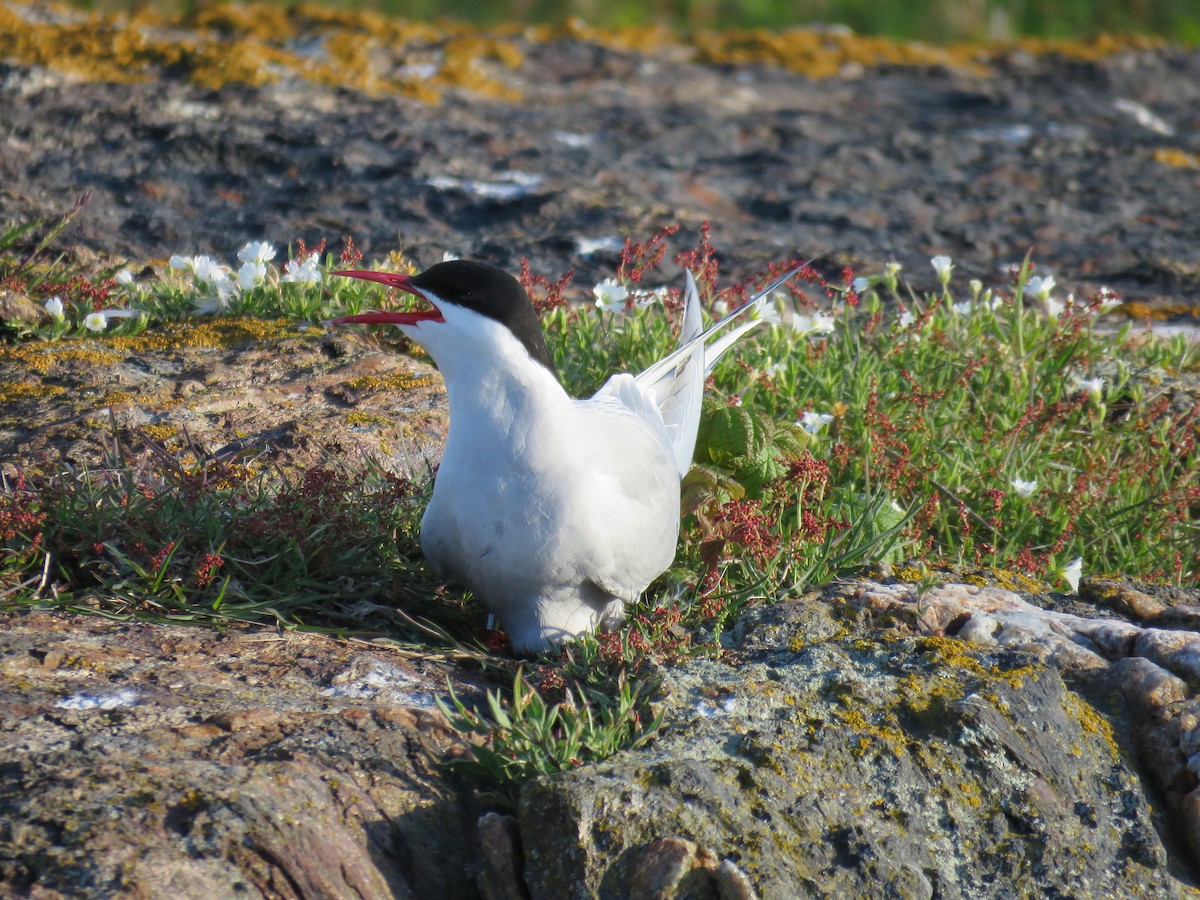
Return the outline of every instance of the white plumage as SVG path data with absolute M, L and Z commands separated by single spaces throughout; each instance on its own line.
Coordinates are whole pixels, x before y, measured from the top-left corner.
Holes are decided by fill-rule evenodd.
M 762 320 L 737 321 L 790 274 L 704 333 L 696 284 L 689 272 L 680 347 L 639 375 L 616 374 L 591 398 L 573 399 L 561 388 L 531 305 L 517 282 L 500 270 L 478 263 L 452 260 L 414 276 L 358 271 L 339 274 L 379 281 L 423 297 L 435 307 L 433 312 L 369 314 L 339 318 L 337 322 L 394 323 L 429 353 L 442 373 L 448 391 L 450 420 L 446 446 L 421 528 L 421 549 L 440 573 L 469 587 L 502 622 L 516 652 L 539 651 L 567 639 L 623 620 L 625 609 L 674 560 L 680 516 L 680 481 L 692 463 L 706 375 L 723 352 Z

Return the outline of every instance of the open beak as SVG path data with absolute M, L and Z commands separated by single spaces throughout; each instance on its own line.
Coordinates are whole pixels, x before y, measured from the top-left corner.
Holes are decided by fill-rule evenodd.
M 333 324 L 383 324 L 414 325 L 424 321 L 444 322 L 441 311 L 435 307 L 431 310 L 404 312 L 374 312 L 335 318 L 331 320 Z M 378 272 L 367 270 L 342 270 L 331 273 L 335 275 L 373 281 L 408 292 L 423 299 L 428 299 L 411 285 L 411 276 L 397 273 Z

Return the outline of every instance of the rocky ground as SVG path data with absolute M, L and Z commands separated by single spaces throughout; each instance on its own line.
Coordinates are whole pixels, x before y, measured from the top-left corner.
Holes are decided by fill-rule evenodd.
M 514 810 L 496 809 L 437 764 L 462 746 L 429 704 L 448 676 L 472 697 L 474 677 L 454 661 L 371 644 L 258 629 L 137 625 L 63 614 L 8 612 L 0 623 L 0 893 L 13 896 L 402 897 L 1194 896 L 1200 856 L 1199 595 L 1089 579 L 1078 598 L 1018 589 L 977 573 L 947 572 L 932 590 L 918 591 L 899 570 L 752 611 L 729 632 L 724 660 L 701 660 L 664 672 L 665 731 L 651 747 L 528 785 Z M 0 65 L 0 218 L 18 222 L 59 212 L 92 191 L 61 247 L 83 261 L 150 261 L 204 251 L 229 262 L 244 241 L 354 237 L 371 254 L 399 248 L 423 263 L 451 250 L 515 268 L 523 255 L 548 277 L 576 267 L 583 287 L 613 272 L 620 240 L 680 222 L 679 246 L 691 246 L 706 219 L 729 277 L 751 276 L 768 262 L 833 249 L 832 267 L 900 261 L 918 287 L 932 276 L 928 257 L 948 252 L 962 275 L 993 280 L 1028 251 L 1063 284 L 1086 294 L 1104 285 L 1161 312 L 1186 317 L 1200 305 L 1200 52 L 1169 49 L 1118 51 L 1093 61 L 1015 51 L 979 67 L 844 64 L 822 81 L 760 61 L 717 65 L 680 46 L 645 53 L 582 39 L 520 40 L 521 59 L 491 73 L 515 101 L 447 88 L 439 105 L 290 78 L 258 85 L 197 86 L 167 67 L 148 83 L 89 81 L 14 57 Z M 0 463 L 93 463 L 104 456 L 112 421 L 128 436 L 186 432 L 210 451 L 262 449 L 293 463 L 380 453 L 418 465 L 436 451 L 444 419 L 435 376 L 421 362 L 316 329 L 285 328 L 259 333 L 182 330 L 73 357 L 34 347 L 4 354 Z
M 838 76 L 814 80 L 773 65 L 701 65 L 682 47 L 645 54 L 576 39 L 520 45 L 521 65 L 495 70 L 495 79 L 516 98 L 508 102 L 452 89 L 434 106 L 401 96 L 374 96 L 291 77 L 257 87 L 231 84 L 214 91 L 169 76 L 137 84 L 83 83 L 54 71 L 0 62 L 0 193 L 2 218 L 17 221 L 67 208 L 87 189 L 94 198 L 67 236 L 73 244 L 136 261 L 203 252 L 228 262 L 247 240 L 355 239 L 371 254 L 402 248 L 420 262 L 436 262 L 446 250 L 515 268 L 523 255 L 548 277 L 575 267 L 584 288 L 612 272 L 622 237 L 644 239 L 664 225 L 683 224 L 679 245 L 688 248 L 706 219 L 730 276 L 757 275 L 767 262 L 825 252 L 871 271 L 897 259 L 919 286 L 931 282 L 930 256 L 949 253 L 962 276 L 994 281 L 1028 252 L 1063 284 L 1084 294 L 1106 285 L 1129 299 L 1195 307 L 1200 290 L 1200 53 L 1172 49 L 1120 51 L 1093 61 L 1015 51 L 976 67 L 842 64 Z

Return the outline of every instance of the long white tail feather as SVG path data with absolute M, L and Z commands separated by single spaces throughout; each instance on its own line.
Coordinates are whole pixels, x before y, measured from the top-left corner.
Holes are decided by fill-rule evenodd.
M 696 341 L 703 329 L 700 301 L 694 277 L 690 271 L 686 271 L 686 284 L 684 314 L 680 336 L 680 345 L 692 347 L 678 362 L 673 369 L 665 372 L 653 384 L 651 390 L 659 397 L 658 408 L 667 430 L 680 479 L 691 469 L 701 412 L 705 377 L 703 344 Z
M 800 272 L 805 266 L 800 266 L 781 276 L 745 303 L 693 338 L 681 343 L 680 347 L 636 376 L 638 383 L 652 386 L 669 371 L 673 371 L 682 358 L 690 354 L 696 345 L 705 346 L 704 362 L 706 375 L 726 351 L 749 330 L 761 324 L 766 320 L 753 320 L 741 323 L 728 334 L 723 334 L 709 346 L 704 345 L 729 325 L 747 313 L 761 300 Z

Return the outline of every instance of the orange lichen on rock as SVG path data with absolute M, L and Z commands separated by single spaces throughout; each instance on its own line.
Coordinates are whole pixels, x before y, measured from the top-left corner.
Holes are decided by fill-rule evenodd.
M 1200 317 L 1200 311 L 1194 307 L 1186 304 L 1157 304 L 1153 306 L 1139 301 L 1127 301 L 1114 311 L 1135 320 L 1144 320 L 1165 321 L 1180 316 Z
M 1153 153 L 1153 159 L 1161 164 L 1177 168 L 1200 169 L 1200 155 L 1177 148 L 1158 148 Z
M 194 84 L 213 89 L 233 82 L 262 85 L 289 77 L 352 88 L 371 94 L 400 93 L 435 103 L 445 87 L 464 88 L 491 96 L 510 98 L 516 93 L 494 77 L 493 70 L 519 66 L 523 56 L 510 39 L 493 37 L 463 25 L 436 26 L 388 18 L 377 13 L 328 10 L 304 4 L 291 9 L 271 4 L 206 3 L 179 17 L 160 16 L 147 8 L 131 15 L 86 13 L 62 5 L 34 8 L 0 1 L 0 57 L 51 69 L 80 80 L 127 82 L 147 80 L 165 68 L 181 69 Z M 424 71 L 412 67 L 413 58 L 430 61 Z M 311 39 L 298 50 L 300 38 Z

